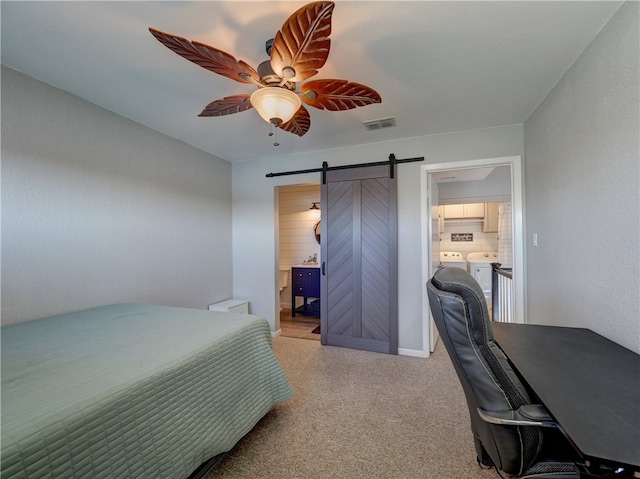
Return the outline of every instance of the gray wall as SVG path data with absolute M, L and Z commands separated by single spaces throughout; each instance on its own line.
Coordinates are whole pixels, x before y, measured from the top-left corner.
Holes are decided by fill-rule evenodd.
M 211 302 L 230 298 L 232 290 L 231 203 L 231 167 L 229 163 L 7 68 L 2 67 L 2 325 L 108 303 L 135 302 L 202 308 Z
M 587 327 L 630 349 L 640 352 L 639 261 L 639 188 L 639 50 L 638 1 L 624 4 L 527 121 L 524 126 L 525 207 L 528 322 L 535 323 Z M 538 234 L 538 248 L 531 245 L 534 232 Z

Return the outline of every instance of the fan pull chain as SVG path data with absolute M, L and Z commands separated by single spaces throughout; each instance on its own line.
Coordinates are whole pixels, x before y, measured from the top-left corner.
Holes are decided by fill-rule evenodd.
M 275 141 L 272 145 L 276 147 L 280 145 L 278 141 L 278 136 L 277 134 L 278 128 L 276 124 L 275 129 Z M 274 134 L 272 130 L 274 125 L 271 122 L 270 124 L 270 130 L 268 136 L 274 136 Z

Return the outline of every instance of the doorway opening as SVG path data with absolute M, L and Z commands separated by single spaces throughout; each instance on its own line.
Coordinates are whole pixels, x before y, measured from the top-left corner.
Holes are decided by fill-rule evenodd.
M 443 243 L 441 219 L 439 215 L 442 211 L 441 204 L 458 205 L 465 203 L 509 202 L 511 207 L 511 239 L 510 243 L 513 272 L 513 285 L 512 306 L 514 322 L 524 323 L 524 269 L 522 209 L 523 201 L 521 170 L 521 156 L 508 157 L 485 159 L 427 165 L 422 166 L 421 188 L 422 192 L 422 256 L 423 284 L 426 284 L 440 264 L 440 248 Z M 438 333 L 431 316 L 426 288 L 423 288 L 423 345 L 425 356 L 434 350 L 438 337 Z M 455 239 L 467 240 L 473 238 L 473 234 L 463 234 L 458 232 Z M 488 178 L 491 172 L 496 172 L 489 183 L 482 184 L 478 178 Z M 468 244 L 458 247 L 467 253 L 475 247 Z M 463 214 L 458 225 L 465 225 L 466 220 Z M 452 236 L 446 243 L 447 247 L 452 248 Z M 487 243 L 482 243 L 482 249 L 492 247 Z M 469 220 L 469 225 L 465 227 L 471 230 L 473 221 Z
M 278 289 L 276 293 L 279 303 L 280 334 L 283 336 L 303 339 L 320 340 L 319 328 L 320 320 L 318 316 L 305 315 L 299 312 L 292 316 L 292 308 L 297 308 L 304 299 L 292 294 L 293 281 L 292 274 L 292 267 L 302 266 L 306 263 L 320 262 L 320 245 L 317 232 L 321 214 L 320 205 L 320 183 L 308 183 L 282 186 L 276 187 L 278 230 Z

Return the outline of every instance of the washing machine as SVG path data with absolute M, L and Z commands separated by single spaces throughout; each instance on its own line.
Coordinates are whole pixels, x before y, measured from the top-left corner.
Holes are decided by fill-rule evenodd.
M 462 269 L 467 270 L 467 264 L 463 256 L 460 252 L 440 252 L 440 260 L 441 264 L 445 267 L 457 267 Z
M 468 272 L 474 277 L 481 287 L 487 301 L 488 309 L 491 310 L 492 302 L 491 298 L 492 290 L 492 268 L 491 263 L 498 262 L 498 252 L 472 252 L 467 255 Z

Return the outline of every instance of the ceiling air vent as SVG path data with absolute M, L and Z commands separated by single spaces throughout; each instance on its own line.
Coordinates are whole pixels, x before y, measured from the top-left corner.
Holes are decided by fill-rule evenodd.
M 389 117 L 387 118 L 377 119 L 363 122 L 364 127 L 368 131 L 378 130 L 383 128 L 396 127 L 396 121 L 395 117 Z

